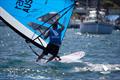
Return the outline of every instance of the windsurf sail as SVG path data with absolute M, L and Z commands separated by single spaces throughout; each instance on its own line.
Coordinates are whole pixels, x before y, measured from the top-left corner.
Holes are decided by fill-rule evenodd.
M 56 21 L 58 20 L 65 28 L 63 32 L 62 31 L 61 40 L 62 40 L 64 36 L 70 19 L 75 3 L 75 1 L 73 0 L 0 0 L 0 14 L 1 18 L 9 24 L 12 29 L 23 37 L 27 40 L 28 40 L 35 45 L 40 48 L 42 48 L 46 47 L 49 42 L 49 38 L 45 39 L 43 38 L 46 32 L 46 31 L 50 29 L 52 24 Z

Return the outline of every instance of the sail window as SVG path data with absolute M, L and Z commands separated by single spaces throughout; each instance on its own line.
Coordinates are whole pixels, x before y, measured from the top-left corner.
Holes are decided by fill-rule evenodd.
M 39 21 L 46 22 L 50 24 L 52 24 L 61 16 L 55 12 L 51 12 L 49 13 L 48 13 L 38 18 Z

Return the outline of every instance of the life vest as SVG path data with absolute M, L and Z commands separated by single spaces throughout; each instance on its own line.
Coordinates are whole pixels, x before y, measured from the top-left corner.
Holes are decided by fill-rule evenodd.
M 61 30 L 57 29 L 57 30 L 50 29 L 50 43 L 60 46 L 61 44 Z

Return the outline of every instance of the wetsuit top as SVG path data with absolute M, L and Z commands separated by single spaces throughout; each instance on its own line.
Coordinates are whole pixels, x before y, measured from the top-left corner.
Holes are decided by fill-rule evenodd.
M 60 46 L 61 44 L 61 30 L 59 29 L 56 30 L 50 29 L 50 43 Z

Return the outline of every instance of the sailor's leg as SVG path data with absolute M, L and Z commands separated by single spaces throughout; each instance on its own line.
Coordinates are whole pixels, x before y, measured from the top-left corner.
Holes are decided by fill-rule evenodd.
M 46 63 L 48 63 L 48 62 L 53 60 L 56 56 L 51 56 L 53 57 L 50 57 Z
M 39 55 L 36 61 L 37 62 L 42 59 L 45 55 L 43 52 L 41 55 Z
M 46 55 L 48 55 L 48 50 L 46 49 L 44 49 L 41 55 L 39 55 L 36 61 L 37 62 L 42 59 L 44 59 L 42 58 Z

